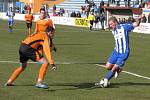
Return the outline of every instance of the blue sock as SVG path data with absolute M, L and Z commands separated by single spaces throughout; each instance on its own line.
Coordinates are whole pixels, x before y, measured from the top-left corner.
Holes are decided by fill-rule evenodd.
M 105 77 L 105 78 L 109 80 L 114 76 L 114 72 L 110 70 Z
M 13 29 L 9 28 L 9 32 L 12 32 L 12 30 Z

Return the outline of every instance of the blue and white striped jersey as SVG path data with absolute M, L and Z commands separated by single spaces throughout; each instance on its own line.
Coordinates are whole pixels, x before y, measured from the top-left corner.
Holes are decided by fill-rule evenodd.
M 6 16 L 8 16 L 9 19 L 7 20 L 12 21 L 14 20 L 15 13 L 12 11 L 7 11 Z
M 114 34 L 115 44 L 115 49 L 118 53 L 122 54 L 127 52 L 125 51 L 129 51 L 130 50 L 129 45 L 129 35 L 128 35 L 130 31 L 134 29 L 134 28 L 133 24 L 120 24 L 113 30 L 112 31 L 113 36 Z

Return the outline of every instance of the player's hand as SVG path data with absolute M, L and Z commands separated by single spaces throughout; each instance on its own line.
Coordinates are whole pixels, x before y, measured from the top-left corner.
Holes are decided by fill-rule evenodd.
M 57 66 L 56 68 L 55 64 L 51 64 L 51 70 L 55 71 L 56 69 L 57 71 Z
M 37 32 L 36 31 L 32 34 L 36 34 Z

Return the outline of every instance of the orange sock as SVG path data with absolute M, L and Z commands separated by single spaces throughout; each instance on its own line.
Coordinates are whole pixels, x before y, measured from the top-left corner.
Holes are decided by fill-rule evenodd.
M 15 79 L 17 78 L 24 69 L 22 67 L 18 67 L 20 68 L 15 69 L 13 73 L 10 77 L 8 81 L 7 82 L 8 84 L 12 84 Z
M 39 75 L 38 78 L 37 83 L 41 83 L 43 80 L 46 73 L 46 71 L 48 67 L 49 64 L 48 63 L 46 64 L 42 64 L 42 65 L 39 71 Z

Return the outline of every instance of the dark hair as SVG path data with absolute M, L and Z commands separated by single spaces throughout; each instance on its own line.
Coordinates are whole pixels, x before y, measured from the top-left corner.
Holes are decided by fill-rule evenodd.
M 45 9 L 41 8 L 40 10 L 40 14 L 42 10 L 43 11 L 45 12 Z
M 50 26 L 46 28 L 45 32 L 53 32 L 54 30 L 54 28 Z

